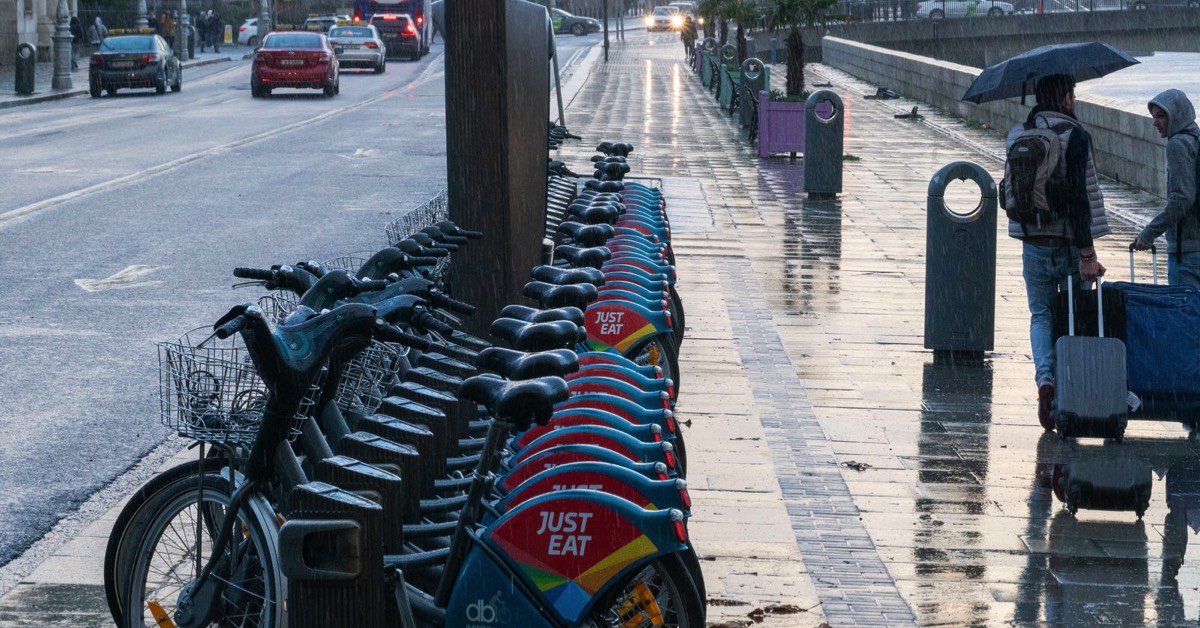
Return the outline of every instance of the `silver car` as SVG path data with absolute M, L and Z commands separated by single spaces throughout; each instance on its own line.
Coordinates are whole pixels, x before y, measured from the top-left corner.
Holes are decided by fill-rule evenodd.
M 336 52 L 340 67 L 360 67 L 371 68 L 377 73 L 383 73 L 386 68 L 386 46 L 373 25 L 348 25 L 346 26 L 333 26 L 328 32 L 328 37 Z
M 948 17 L 960 17 L 983 16 L 993 17 L 1014 14 L 1014 6 L 1010 3 L 997 0 L 925 0 L 917 5 L 916 17 L 938 20 Z

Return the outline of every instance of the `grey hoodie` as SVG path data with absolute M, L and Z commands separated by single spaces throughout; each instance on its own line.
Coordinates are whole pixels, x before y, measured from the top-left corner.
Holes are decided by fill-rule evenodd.
M 1197 194 L 1196 170 L 1200 130 L 1195 121 L 1196 116 L 1194 106 L 1181 90 L 1169 89 L 1154 97 L 1148 104 L 1161 108 L 1168 114 L 1167 141 L 1167 202 L 1160 212 L 1138 235 L 1147 243 L 1165 233 L 1168 241 L 1168 254 L 1200 251 L 1200 221 L 1192 210 Z

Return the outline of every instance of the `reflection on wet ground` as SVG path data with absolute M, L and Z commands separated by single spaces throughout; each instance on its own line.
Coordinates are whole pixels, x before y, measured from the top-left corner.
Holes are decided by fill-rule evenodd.
M 601 105 L 569 122 L 572 126 L 638 146 L 630 160 L 636 174 L 696 179 L 709 214 L 674 236 L 681 265 L 713 272 L 679 288 L 689 312 L 714 307 L 714 300 L 687 300 L 700 287 L 719 283 L 727 312 L 715 314 L 728 328 L 699 330 L 702 344 L 732 333 L 732 355 L 751 384 L 750 410 L 762 422 L 801 558 L 826 619 L 832 626 L 865 620 L 860 591 L 888 600 L 896 592 L 922 625 L 1063 624 L 1080 625 L 1167 625 L 1200 619 L 1200 570 L 1183 560 L 1188 541 L 1200 527 L 1200 455 L 1179 421 L 1132 421 L 1124 444 L 1060 440 L 1037 425 L 1019 247 L 998 224 L 995 349 L 982 362 L 938 361 L 923 346 L 926 196 L 930 176 L 950 161 L 972 160 L 999 178 L 1002 138 L 991 130 L 966 128 L 949 116 L 922 108 L 924 121 L 897 120 L 892 114 L 921 103 L 864 100 L 875 88 L 824 66 L 812 66 L 810 80 L 830 80 L 846 105 L 845 151 L 858 159 L 844 162 L 844 192 L 834 201 L 809 201 L 803 193 L 803 160 L 759 159 L 697 80 L 676 60 L 678 47 L 631 37 L 580 95 Z M 1149 508 L 1140 522 L 1134 513 L 1081 510 L 1073 517 L 1052 490 L 1056 469 L 1081 460 L 1118 460 L 1119 456 L 1145 461 L 1154 470 Z M 1100 257 L 1114 279 L 1126 278 L 1127 243 L 1160 200 L 1105 182 L 1115 235 L 1098 243 Z M 865 530 L 874 558 L 886 566 L 888 582 L 851 576 L 869 574 L 874 562 L 860 553 L 854 530 Z M 948 188 L 947 203 L 972 208 L 980 196 L 974 184 Z M 843 555 L 828 537 L 806 531 L 813 517 L 847 536 Z M 912 621 L 885 609 L 869 619 L 887 626 Z M 563 149 L 569 165 L 588 159 L 591 146 Z M 823 511 L 840 486 L 852 503 Z M 692 398 L 719 401 L 716 392 L 691 390 Z M 771 80 L 782 88 L 784 67 L 774 66 Z

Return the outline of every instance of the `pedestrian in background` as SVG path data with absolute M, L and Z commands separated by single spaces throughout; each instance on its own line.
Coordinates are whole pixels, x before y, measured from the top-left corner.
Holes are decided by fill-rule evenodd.
M 208 16 L 206 12 L 202 11 L 195 21 L 195 25 L 197 32 L 197 37 L 199 41 L 200 48 L 200 52 L 204 52 L 208 42 Z
M 214 52 L 220 53 L 220 45 L 224 37 L 224 27 L 220 15 L 210 9 L 207 27 L 210 39 Z
M 170 12 L 164 11 L 159 22 L 162 36 L 167 41 L 169 46 L 174 48 L 175 33 L 174 32 L 176 24 L 174 19 Z
M 95 51 L 106 37 L 108 33 L 107 29 L 104 25 L 101 18 L 97 16 L 92 25 L 89 26 L 87 33 L 87 39 L 91 51 Z
M 1196 123 L 1194 106 L 1182 91 L 1169 88 L 1153 98 L 1148 104 L 1154 126 L 1161 136 L 1167 140 L 1167 202 L 1158 215 L 1147 224 L 1135 239 L 1133 245 L 1136 250 L 1147 250 L 1158 236 L 1166 235 L 1168 259 L 1168 283 L 1172 285 L 1187 285 L 1200 286 L 1200 216 L 1197 212 L 1197 158 L 1200 151 L 1200 128 Z
M 1025 123 L 1014 127 L 1006 142 L 1010 148 L 1025 128 L 1035 126 L 1055 129 L 1059 140 L 1065 179 L 1060 189 L 1047 190 L 1048 201 L 1064 218 L 1036 224 L 1009 221 L 1008 235 L 1023 241 L 1023 272 L 1030 314 L 1030 337 L 1038 396 L 1038 415 L 1041 425 L 1048 430 L 1054 428 L 1052 413 L 1055 396 L 1055 355 L 1052 325 L 1051 304 L 1057 292 L 1066 289 L 1068 276 L 1086 283 L 1097 280 L 1107 269 L 1099 262 L 1092 240 L 1111 233 L 1106 217 L 1103 199 L 1096 173 L 1090 136 L 1075 116 L 1074 79 L 1068 75 L 1059 74 L 1040 78 L 1035 87 L 1036 105 L 1030 112 Z
M 685 15 L 683 23 L 680 32 L 682 42 L 685 49 L 685 61 L 689 63 L 693 61 L 695 46 L 698 35 L 695 19 L 690 15 Z
M 78 69 L 78 60 L 80 53 L 80 49 L 83 43 L 84 33 L 82 28 L 81 21 L 77 15 L 72 15 L 69 22 L 69 30 L 72 37 L 72 62 L 71 64 L 72 70 Z

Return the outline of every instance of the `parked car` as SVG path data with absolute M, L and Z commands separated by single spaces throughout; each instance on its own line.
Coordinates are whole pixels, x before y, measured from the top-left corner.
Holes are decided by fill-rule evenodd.
M 322 89 L 327 97 L 332 97 L 340 91 L 339 64 L 335 51 L 331 46 L 327 36 L 322 33 L 298 31 L 268 33 L 259 48 L 255 51 L 252 62 L 251 93 L 253 97 L 269 96 L 274 88 L 301 88 Z
M 421 58 L 424 47 L 419 33 L 411 16 L 407 14 L 375 14 L 370 19 L 369 25 L 374 26 L 385 44 L 389 55 L 394 56 L 407 55 L 409 59 L 415 61 Z
M 653 12 L 645 17 L 645 23 L 648 31 L 657 31 L 677 29 L 682 25 L 682 14 L 679 7 L 663 6 L 653 8 Z
M 1200 8 L 1200 0 L 1125 0 L 1127 6 L 1133 10 L 1143 10 L 1149 8 L 1172 7 L 1177 7 Z
M 239 27 L 237 37 L 238 44 L 252 47 L 256 47 L 258 43 L 258 37 L 257 18 L 247 18 Z
M 386 45 L 373 25 L 334 26 L 330 29 L 328 35 L 341 67 L 365 67 L 374 69 L 375 73 L 384 73 L 386 68 Z
M 91 55 L 89 65 L 89 92 L 92 97 L 100 97 L 102 90 L 114 96 L 119 88 L 154 88 L 159 95 L 165 93 L 168 87 L 175 92 L 181 91 L 182 79 L 181 64 L 163 38 L 153 34 L 111 36 L 105 38 L 95 53 Z
M 994 17 L 1004 15 L 1010 15 L 1014 13 L 1014 6 L 1010 3 L 997 0 L 927 0 L 917 4 L 916 17 L 937 20 L 947 17 L 986 16 Z
M 552 9 L 550 14 L 554 31 L 557 34 L 571 33 L 577 36 L 583 36 L 589 33 L 599 32 L 601 29 L 601 25 L 599 21 L 592 18 L 576 16 L 560 9 Z

